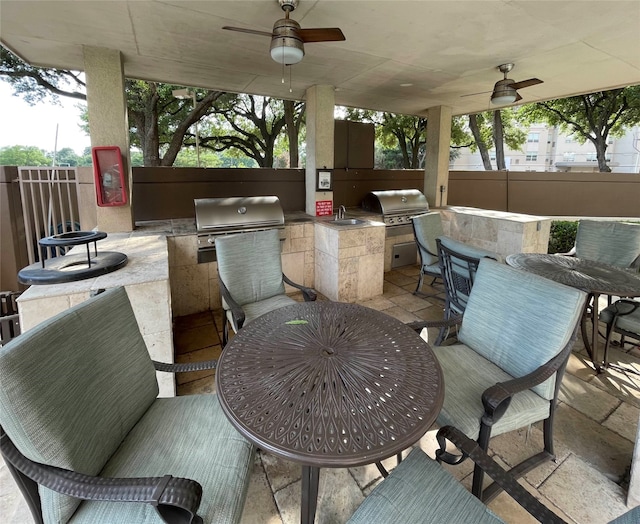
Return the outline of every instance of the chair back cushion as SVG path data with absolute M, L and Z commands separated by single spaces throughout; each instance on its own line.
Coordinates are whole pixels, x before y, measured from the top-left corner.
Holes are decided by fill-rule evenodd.
M 422 266 L 429 266 L 438 262 L 437 251 L 436 238 L 444 234 L 442 224 L 441 217 L 439 212 L 431 212 L 418 215 L 412 217 L 412 221 L 415 238 L 417 242 L 419 252 L 421 259 Z
M 281 248 L 279 232 L 276 228 L 264 231 L 252 232 L 217 237 L 215 241 L 219 276 L 234 300 L 241 306 L 245 304 L 261 301 L 285 292 L 282 274 Z
M 132 428 L 154 401 L 158 393 L 155 371 L 124 288 L 118 288 L 103 293 L 55 316 L 16 338 L 0 350 L 0 424 L 20 451 L 31 460 L 92 475 L 98 474 Z M 40 487 L 45 522 L 66 523 L 81 501 Z
M 524 271 L 518 270 L 488 259 L 482 259 L 480 263 L 472 291 L 464 315 L 458 338 L 462 342 L 515 378 L 523 376 L 533 371 L 562 351 L 571 338 L 584 309 L 586 293 Z M 551 378 L 532 389 L 549 401 L 553 398 L 555 390 L 555 377 Z
M 600 262 L 624 268 L 630 267 L 640 256 L 640 224 L 605 221 L 585 220 L 580 220 L 576 237 L 576 257 Z

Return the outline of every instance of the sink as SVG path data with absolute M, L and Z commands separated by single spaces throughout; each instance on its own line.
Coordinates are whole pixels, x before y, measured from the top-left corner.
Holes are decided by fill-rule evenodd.
M 330 222 L 329 223 L 340 226 L 355 225 L 363 224 L 367 221 L 359 219 L 352 218 L 350 219 L 336 219 Z

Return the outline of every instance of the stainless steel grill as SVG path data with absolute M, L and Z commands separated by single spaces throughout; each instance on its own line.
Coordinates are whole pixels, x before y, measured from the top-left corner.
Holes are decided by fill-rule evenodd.
M 194 200 L 198 245 L 198 263 L 216 261 L 215 246 L 215 240 L 216 236 L 277 228 L 284 229 L 284 214 L 278 196 L 256 196 L 249 197 L 206 198 Z
M 389 190 L 373 191 L 367 194 L 362 203 L 362 208 L 366 211 L 381 215 L 381 219 L 386 225 L 386 236 L 396 236 L 412 233 L 411 216 L 423 213 L 428 212 L 429 208 L 427 200 L 423 193 L 415 189 L 407 189 L 403 190 Z

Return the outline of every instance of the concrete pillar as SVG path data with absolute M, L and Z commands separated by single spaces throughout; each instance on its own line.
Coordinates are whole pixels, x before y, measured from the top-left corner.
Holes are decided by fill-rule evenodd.
M 333 192 L 316 192 L 316 170 L 324 168 L 333 169 L 334 163 L 334 112 L 335 100 L 334 87 L 326 85 L 315 85 L 306 90 L 306 169 L 305 184 L 306 190 L 305 209 L 307 214 L 316 216 L 316 201 L 330 201 L 333 208 Z
M 83 50 L 86 80 L 87 102 L 89 126 L 92 147 L 105 146 L 119 146 L 123 159 L 123 167 L 127 196 L 127 204 L 122 206 L 97 207 L 97 226 L 99 230 L 107 232 L 125 232 L 133 230 L 133 215 L 131 205 L 131 193 L 132 179 L 129 148 L 129 134 L 123 65 L 120 52 L 116 50 L 87 46 L 83 46 Z
M 426 135 L 426 152 L 424 186 L 424 192 L 430 207 L 441 207 L 447 205 L 447 195 L 449 171 L 449 157 L 451 134 L 452 111 L 450 107 L 441 106 L 428 109 Z

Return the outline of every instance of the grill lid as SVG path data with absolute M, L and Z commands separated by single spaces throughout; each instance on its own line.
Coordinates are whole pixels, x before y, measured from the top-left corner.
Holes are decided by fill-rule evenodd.
M 367 194 L 362 203 L 363 209 L 370 212 L 386 215 L 417 213 L 421 213 L 429 211 L 428 203 L 426 198 L 423 193 L 415 189 L 405 189 L 403 190 L 389 190 L 373 191 Z
M 235 231 L 245 231 L 258 228 L 284 227 L 284 214 L 278 196 L 255 196 L 253 197 L 235 197 L 194 199 L 197 232 L 202 233 L 209 233 Z

